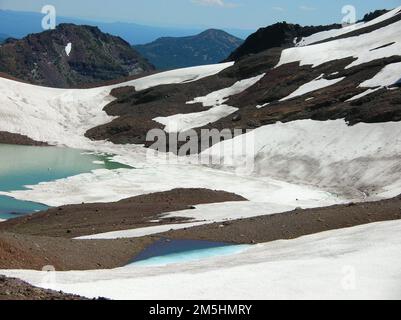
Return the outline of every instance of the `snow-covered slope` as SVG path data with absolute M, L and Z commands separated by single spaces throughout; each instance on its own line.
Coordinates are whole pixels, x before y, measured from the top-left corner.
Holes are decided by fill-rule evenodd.
M 382 28 L 377 29 L 371 32 L 362 34 L 358 36 L 348 37 L 313 45 L 291 48 L 287 49 L 283 51 L 278 66 L 293 62 L 300 62 L 300 65 L 312 65 L 315 67 L 327 62 L 352 57 L 356 59 L 346 67 L 349 68 L 374 60 L 392 56 L 398 55 L 401 50 L 401 37 L 400 33 L 401 27 L 401 20 Z
M 378 87 L 384 87 L 389 86 L 400 83 L 401 79 L 401 63 L 394 63 L 392 64 L 386 65 L 376 76 L 360 84 L 361 87 L 367 87 L 371 88 Z
M 205 107 L 213 107 L 208 110 L 190 114 L 178 114 L 167 117 L 160 117 L 153 119 L 153 120 L 167 126 L 163 129 L 167 132 L 180 132 L 189 130 L 195 128 L 201 127 L 210 123 L 216 122 L 218 120 L 236 112 L 238 109 L 224 104 L 228 99 L 229 97 L 244 91 L 255 84 L 265 76 L 263 73 L 262 75 L 236 82 L 233 86 L 213 92 L 203 97 L 198 97 L 186 103 L 189 104 L 201 103 Z
M 352 196 L 359 192 L 373 197 L 392 189 L 392 196 L 401 193 L 400 187 L 393 189 L 392 185 L 401 181 L 401 125 L 396 122 L 369 124 L 360 123 L 354 126 L 348 126 L 343 120 L 329 121 L 321 121 L 303 120 L 283 124 L 279 123 L 259 128 L 250 133 L 255 143 L 253 154 L 244 154 L 241 147 L 244 140 L 242 136 L 221 143 L 204 152 L 204 154 L 222 159 L 214 163 L 222 163 L 235 168 L 245 168 L 249 165 L 250 157 L 255 160 L 253 173 L 258 176 L 266 176 L 293 182 L 313 185 L 323 188 L 333 188 L 344 195 Z
M 335 29 L 316 33 L 308 37 L 303 37 L 300 41 L 296 43 L 296 46 L 305 46 L 340 36 L 342 36 L 352 32 L 373 26 L 385 21 L 399 14 L 401 10 L 401 6 L 382 15 L 375 19 L 368 22 L 363 22 L 357 23 L 353 25 L 347 26 L 341 29 Z
M 103 108 L 115 98 L 110 96 L 110 92 L 113 88 L 123 86 L 134 86 L 136 90 L 143 90 L 147 88 L 163 84 L 178 83 L 197 80 L 215 74 L 233 64 L 227 63 L 225 64 L 213 65 L 181 69 L 157 74 L 117 85 L 92 89 L 57 89 L 35 86 L 6 79 L 0 77 L 0 131 L 23 134 L 35 140 L 78 148 L 86 148 L 91 142 L 83 136 L 86 131 L 96 126 L 110 122 L 113 118 L 103 112 Z
M 310 82 L 303 85 L 287 97 L 281 99 L 280 101 L 284 101 L 307 94 L 314 91 L 331 86 L 343 80 L 345 78 L 344 77 L 336 79 L 330 80 L 325 79 L 323 78 L 324 74 L 323 74 L 311 82 Z
M 0 271 L 4 275 L 21 278 L 34 285 L 92 297 L 101 296 L 116 299 L 227 299 L 241 300 L 254 299 L 401 299 L 401 275 L 400 271 L 401 259 L 401 243 L 398 238 L 401 231 L 401 221 L 392 221 L 321 233 L 288 241 L 279 241 L 258 245 L 244 252 L 230 256 L 213 258 L 202 261 L 189 262 L 159 267 L 145 267 L 133 266 L 112 270 L 77 272 L 58 272 L 53 274 L 31 271 Z

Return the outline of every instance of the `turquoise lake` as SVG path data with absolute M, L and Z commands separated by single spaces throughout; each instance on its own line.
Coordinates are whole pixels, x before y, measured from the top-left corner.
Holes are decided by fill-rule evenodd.
M 111 161 L 112 155 L 91 153 L 81 150 L 53 147 L 39 147 L 6 145 L 0 144 L 0 191 L 6 191 L 25 190 L 27 185 L 33 185 L 43 182 L 47 182 L 89 172 L 96 169 L 109 169 L 130 168 L 130 167 Z M 47 209 L 48 207 L 42 204 L 35 203 L 17 200 L 9 197 L 0 196 L 0 219 L 8 219 L 31 213 L 38 211 Z

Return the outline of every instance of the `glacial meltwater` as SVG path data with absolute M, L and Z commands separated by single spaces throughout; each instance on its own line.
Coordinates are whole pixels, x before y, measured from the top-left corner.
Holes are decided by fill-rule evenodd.
M 103 154 L 97 154 L 75 149 L 54 147 L 40 147 L 8 145 L 0 144 L 0 191 L 6 192 L 26 189 L 26 186 L 33 185 L 43 182 L 47 182 L 89 172 L 96 169 L 109 169 L 130 168 L 130 167 L 111 161 L 111 155 Z M 18 200 L 5 196 L 0 196 L 0 219 L 8 219 L 46 209 L 46 205 Z
M 235 245 L 227 243 L 195 240 L 180 240 L 160 239 L 149 246 L 131 261 L 129 265 L 136 266 L 162 266 L 172 264 L 202 260 L 204 259 L 223 256 L 236 254 L 244 251 L 253 246 L 249 245 Z

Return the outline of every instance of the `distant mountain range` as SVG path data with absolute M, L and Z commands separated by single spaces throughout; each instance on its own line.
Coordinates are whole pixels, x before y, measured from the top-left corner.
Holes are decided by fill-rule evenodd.
M 117 22 L 110 23 L 65 17 L 60 17 L 57 17 L 57 24 L 66 23 L 72 23 L 78 25 L 90 25 L 97 26 L 103 32 L 112 34 L 121 37 L 133 45 L 144 44 L 152 42 L 161 37 L 179 37 L 190 36 L 201 32 L 205 29 L 199 28 L 159 27 L 141 25 L 133 23 Z M 24 12 L 4 10 L 0 10 L 0 32 L 15 38 L 21 38 L 31 33 L 37 33 L 42 32 L 41 22 L 44 15 L 33 12 Z M 255 31 L 253 30 L 229 29 L 224 30 L 238 37 L 244 39 Z
M 56 29 L 36 34 L 32 34 L 20 40 L 12 40 L 0 46 L 0 71 L 17 78 L 35 84 L 65 88 L 98 83 L 134 75 L 148 71 L 155 70 L 153 66 L 149 63 L 128 43 L 119 37 L 102 33 L 97 27 L 85 26 L 78 26 L 71 24 L 61 24 Z
M 241 45 L 244 41 L 221 30 L 209 29 L 195 36 L 183 37 L 168 37 L 160 38 L 153 42 L 148 44 L 135 46 L 135 48 L 157 68 L 162 70 L 218 63 L 225 59 L 228 55 Z

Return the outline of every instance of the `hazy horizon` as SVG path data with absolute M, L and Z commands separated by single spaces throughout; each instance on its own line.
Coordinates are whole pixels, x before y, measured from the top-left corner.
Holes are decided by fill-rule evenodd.
M 315 0 L 303 1 L 295 4 L 290 0 L 273 1 L 269 0 L 161 0 L 116 0 L 112 2 L 101 0 L 88 0 L 83 2 L 75 0 L 66 1 L 58 0 L 0 0 L 0 10 L 7 10 L 40 13 L 44 5 L 54 5 L 58 16 L 87 20 L 95 22 L 118 22 L 133 23 L 150 26 L 161 27 L 188 28 L 222 28 L 252 30 L 281 21 L 285 21 L 307 25 L 340 23 L 343 17 L 342 8 L 347 4 L 342 1 L 335 0 L 325 3 Z M 401 5 L 401 0 L 355 0 L 348 4 L 355 6 L 357 18 L 362 18 L 364 14 L 379 9 L 390 9 Z

